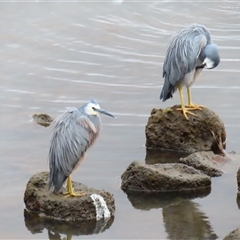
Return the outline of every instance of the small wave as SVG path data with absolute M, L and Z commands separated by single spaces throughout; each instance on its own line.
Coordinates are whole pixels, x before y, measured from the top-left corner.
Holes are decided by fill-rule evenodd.
M 72 23 L 73 26 L 82 27 L 86 28 L 85 27 L 87 26 L 82 24 L 76 23 Z
M 138 38 L 134 38 L 121 35 L 114 33 L 110 33 L 110 34 L 119 38 L 120 38 L 136 42 L 148 44 L 154 44 L 154 45 L 159 43 L 147 40 L 143 40 Z
M 90 65 L 97 66 L 101 66 L 102 64 L 90 62 L 81 61 L 67 60 L 61 59 L 56 60 L 60 62 L 71 63 L 77 64 Z
M 51 71 L 63 72 L 68 73 L 72 73 L 76 74 L 80 72 L 74 70 L 68 69 L 62 69 L 56 68 L 42 67 L 45 69 Z
M 122 84 L 110 83 L 102 82 L 104 83 L 97 82 L 93 82 L 81 80 L 76 80 L 64 78 L 58 78 L 49 76 L 45 76 L 45 78 L 46 78 L 58 81 L 63 81 L 79 83 L 87 84 L 98 85 L 104 86 L 119 87 L 136 88 L 149 88 L 154 89 L 160 86 L 150 86 L 140 85 L 136 85 Z M 126 77 L 123 79 L 127 79 Z
M 160 66 L 160 63 L 149 61 L 145 61 L 138 59 L 123 59 L 119 61 L 123 62 L 136 63 L 149 64 L 157 66 Z
M 221 59 L 221 61 L 226 62 L 239 62 L 240 60 L 240 59 Z
M 14 92 L 22 94 L 36 94 L 33 92 L 27 91 L 16 89 L 6 89 L 6 91 L 10 92 Z

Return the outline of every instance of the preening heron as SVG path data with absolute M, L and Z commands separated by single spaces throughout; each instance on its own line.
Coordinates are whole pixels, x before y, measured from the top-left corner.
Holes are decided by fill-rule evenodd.
M 173 97 L 173 93 L 178 89 L 180 96 L 181 106 L 178 110 L 182 111 L 186 119 L 188 119 L 187 114 L 195 115 L 194 113 L 190 112 L 191 110 L 202 109 L 202 106 L 194 105 L 192 101 L 191 95 L 190 88 L 195 81 L 198 76 L 201 72 L 203 68 L 210 69 L 214 68 L 219 65 L 220 59 L 218 49 L 216 45 L 212 43 L 210 32 L 208 30 L 205 26 L 198 24 L 193 24 L 179 32 L 173 36 L 168 47 L 165 60 L 163 66 L 163 76 L 165 79 L 160 98 L 164 101 L 168 99 Z M 187 87 L 188 101 L 188 105 L 185 106 L 183 97 L 182 88 L 183 86 Z
M 85 153 L 88 149 L 95 141 L 99 134 L 101 127 L 101 121 L 99 114 L 104 114 L 115 118 L 113 115 L 101 109 L 97 102 L 93 98 L 90 101 L 79 108 L 70 108 L 64 113 L 56 118 L 53 122 L 54 128 L 50 146 L 49 155 L 49 166 L 50 170 L 49 181 L 49 188 L 54 185 L 54 192 L 58 193 L 62 187 L 62 186 L 67 179 L 67 195 L 72 196 L 80 196 L 84 194 L 82 192 L 78 193 L 74 192 L 70 175 L 80 164 L 84 157 Z

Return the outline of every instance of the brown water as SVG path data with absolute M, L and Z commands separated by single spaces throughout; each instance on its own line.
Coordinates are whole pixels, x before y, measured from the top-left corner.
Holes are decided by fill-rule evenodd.
M 103 238 L 220 239 L 240 225 L 240 214 L 236 200 L 237 195 L 236 172 L 240 164 L 240 155 L 231 155 L 233 161 L 224 166 L 225 174 L 221 177 L 212 179 L 212 188 L 207 192 L 195 195 L 163 196 L 132 196 L 125 193 L 120 189 L 120 176 L 133 160 L 145 161 L 145 126 L 152 107 L 163 108 L 179 103 L 179 97 L 175 93 L 174 98 L 163 103 L 159 99 L 162 83 L 162 66 L 168 40 L 172 33 L 193 22 L 203 23 L 211 29 L 213 41 L 219 45 L 221 63 L 216 69 L 203 72 L 192 90 L 194 103 L 205 105 L 217 113 L 225 122 L 227 133 L 227 151 L 240 151 L 239 137 L 240 133 L 240 110 L 239 106 L 240 94 L 240 5 L 238 1 L 184 2 L 156 2 L 152 1 L 140 2 L 109 1 L 100 3 L 96 2 L 80 3 L 0 3 L 0 59 L 1 63 L 0 80 L 0 111 L 1 115 L 0 132 L 1 179 L 0 210 L 0 238 L 39 239 L 58 238 L 58 232 L 73 239 L 84 238 Z M 116 214 L 107 228 L 102 225 L 87 231 L 85 225 L 70 227 L 57 223 L 43 222 L 39 219 L 32 220 L 24 214 L 23 196 L 26 184 L 30 177 L 37 172 L 48 170 L 47 156 L 52 129 L 42 127 L 30 121 L 32 113 L 46 113 L 54 117 L 70 106 L 80 106 L 91 97 L 96 98 L 101 107 L 116 115 L 117 119 L 102 117 L 103 131 L 95 145 L 89 150 L 85 161 L 74 175 L 73 179 L 95 188 L 104 189 L 114 194 L 116 202 Z

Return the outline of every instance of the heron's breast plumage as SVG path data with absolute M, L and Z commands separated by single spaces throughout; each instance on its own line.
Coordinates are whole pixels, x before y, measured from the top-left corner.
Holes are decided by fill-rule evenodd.
M 95 127 L 95 131 L 90 130 L 89 135 L 89 141 L 90 145 L 88 146 L 91 146 L 95 141 L 99 135 L 101 128 L 101 121 L 99 117 L 100 116 L 90 116 L 88 117 L 91 122 L 94 126 Z

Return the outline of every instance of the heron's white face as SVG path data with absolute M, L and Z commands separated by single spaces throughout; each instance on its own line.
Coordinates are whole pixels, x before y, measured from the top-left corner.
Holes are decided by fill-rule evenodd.
M 215 67 L 215 65 L 214 61 L 213 61 L 210 59 L 206 57 L 203 62 L 202 64 L 205 64 L 205 67 L 203 68 L 211 69 Z
M 91 102 L 87 104 L 85 108 L 85 112 L 89 115 L 99 115 L 99 112 L 95 111 L 95 109 L 100 109 L 100 106 L 97 104 L 91 103 Z

